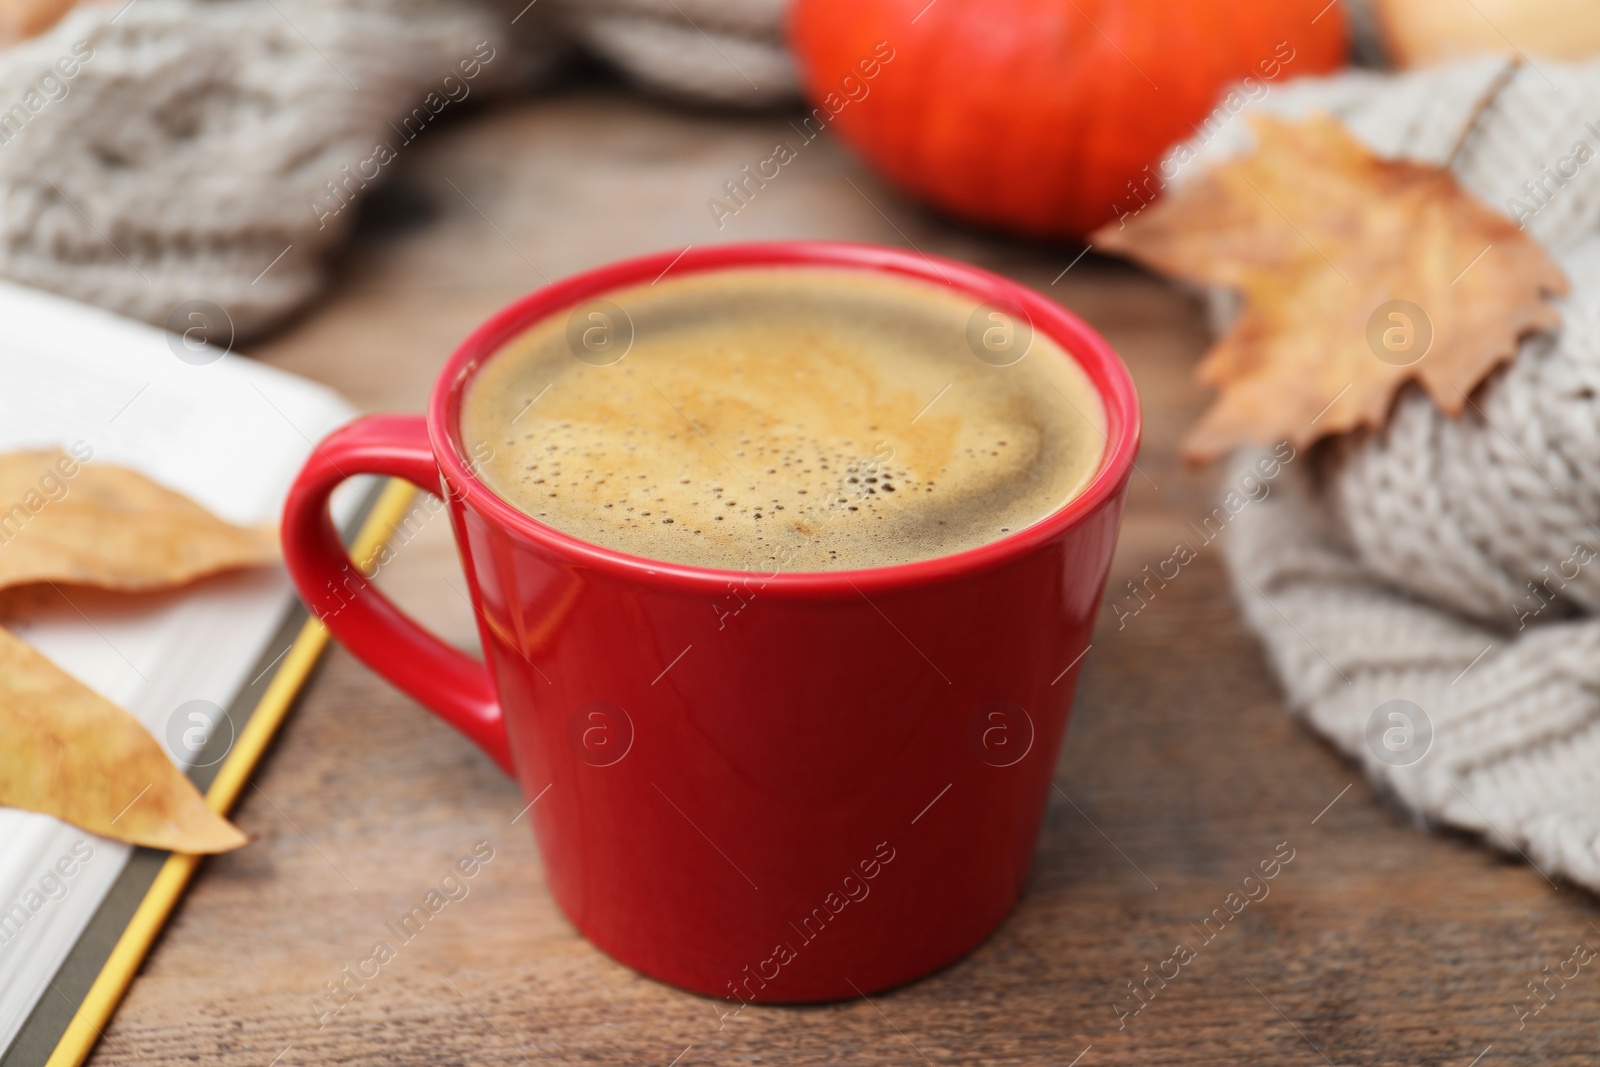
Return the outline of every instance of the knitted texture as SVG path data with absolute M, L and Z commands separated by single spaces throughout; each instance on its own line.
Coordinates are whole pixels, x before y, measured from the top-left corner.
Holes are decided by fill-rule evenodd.
M 558 0 L 563 22 L 578 39 L 649 89 L 682 99 L 743 107 L 762 107 L 798 96 L 798 76 L 786 45 L 783 23 L 789 0 Z
M 1482 59 L 1400 76 L 1354 73 L 1284 85 L 1251 107 L 1291 116 L 1330 111 L 1378 154 L 1449 166 L 1469 191 L 1517 220 L 1556 257 L 1572 282 L 1560 334 L 1525 338 L 1515 361 L 1495 373 L 1460 417 L 1448 417 L 1415 385 L 1405 388 L 1384 431 L 1349 435 L 1287 464 L 1267 495 L 1232 517 L 1224 547 L 1246 619 L 1261 637 L 1292 706 L 1414 812 L 1521 855 L 1551 879 L 1561 875 L 1600 892 L 1600 399 L 1600 66 Z M 1176 182 L 1250 146 L 1253 136 L 1237 114 L 1191 145 L 1198 155 Z M 1261 457 L 1247 451 L 1233 459 L 1232 485 Z
M 765 0 L 720 5 L 685 1 L 534 4 L 495 0 L 474 4 L 442 0 L 141 0 L 133 5 L 83 5 L 50 31 L 0 54 L 0 275 L 182 331 L 200 327 L 218 343 L 259 334 L 311 298 L 321 288 L 323 258 L 348 232 L 357 202 L 426 127 L 449 118 L 468 99 L 521 85 L 550 68 L 573 35 L 589 41 L 649 85 L 710 102 L 766 103 L 793 91 L 794 73 L 779 45 L 782 4 Z
M 209 301 L 223 309 L 240 335 L 254 333 L 311 296 L 318 287 L 320 257 L 354 221 L 349 202 L 382 173 L 373 158 L 378 142 L 403 153 L 403 130 L 392 129 L 433 91 L 439 100 L 492 85 L 512 69 L 504 23 L 466 6 L 329 6 L 309 0 L 198 3 L 193 0 L 143 0 L 127 7 L 83 6 L 46 34 L 0 53 L 0 194 L 0 275 L 161 324 L 186 301 Z M 467 80 L 456 64 L 476 60 L 479 76 Z

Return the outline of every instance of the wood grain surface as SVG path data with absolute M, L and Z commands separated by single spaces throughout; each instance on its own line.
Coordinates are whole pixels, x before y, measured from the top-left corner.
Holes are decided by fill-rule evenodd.
M 1600 967 L 1586 967 L 1521 1024 L 1516 1007 L 1583 942 L 1600 946 L 1596 901 L 1459 835 L 1427 831 L 1372 791 L 1354 767 L 1284 713 L 1280 693 L 1233 603 L 1213 545 L 1122 627 L 1107 609 L 1093 640 L 1028 891 L 1013 915 L 972 955 L 922 982 L 869 1000 L 806 1008 L 751 1008 L 722 1021 L 720 1003 L 670 989 L 618 965 L 580 939 L 554 906 L 514 786 L 468 743 L 337 649 L 328 655 L 236 815 L 255 843 L 206 865 L 95 1053 L 96 1064 L 322 1064 L 1122 1064 L 1594 1064 L 1600 1057 Z M 1175 445 L 1205 399 L 1188 375 L 1208 336 L 1197 299 L 1118 263 L 1065 246 L 998 240 L 942 221 L 892 194 L 827 137 L 817 139 L 719 230 L 705 204 L 726 180 L 795 136 L 784 115 L 736 118 L 670 109 L 600 85 L 475 112 L 406 146 L 317 307 L 253 354 L 336 387 L 365 409 L 421 410 L 434 373 L 455 343 L 486 314 L 541 282 L 627 255 L 693 244 L 781 237 L 845 238 L 909 246 L 991 267 L 1052 295 L 1106 334 L 1132 367 L 1147 409 L 1147 434 L 1113 574 L 1113 588 L 1163 557 L 1211 507 L 1216 475 L 1181 468 Z M 474 638 L 448 528 L 426 511 L 379 581 L 437 630 L 466 645 Z M 324 993 L 474 846 L 494 850 L 464 898 L 451 904 L 334 1015 Z M 1266 896 L 1223 925 L 1200 926 L 1259 863 L 1293 851 Z M 1129 987 L 1164 965 L 1181 942 L 1194 953 L 1173 978 L 1136 1000 Z

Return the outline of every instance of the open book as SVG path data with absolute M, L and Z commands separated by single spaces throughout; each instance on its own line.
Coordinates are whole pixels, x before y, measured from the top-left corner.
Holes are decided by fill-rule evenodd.
M 316 440 L 355 414 L 345 401 L 321 386 L 116 315 L 18 286 L 0 285 L 0 451 L 61 447 L 90 462 L 133 467 L 238 524 L 275 522 L 292 479 Z M 224 758 L 233 725 L 225 713 L 241 690 L 271 670 L 285 615 L 296 601 L 282 567 L 214 578 L 179 590 L 149 595 L 122 595 L 70 589 L 7 599 L 0 621 L 79 680 L 133 713 L 183 767 Z M 58 971 L 137 850 L 44 816 L 0 807 L 0 1060 L 42 998 L 80 996 L 53 986 Z M 349 515 L 367 486 L 346 485 L 335 509 Z M 0 523 L 15 502 L 0 500 Z

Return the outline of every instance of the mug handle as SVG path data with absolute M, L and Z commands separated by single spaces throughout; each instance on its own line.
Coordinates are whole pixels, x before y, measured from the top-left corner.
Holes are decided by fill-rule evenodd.
M 403 478 L 429 494 L 443 497 L 441 477 L 424 417 L 413 415 L 375 415 L 362 418 L 330 434 L 313 450 L 289 491 L 282 519 L 282 544 L 288 572 L 308 608 L 346 648 L 369 667 L 466 735 L 509 774 L 514 772 L 503 717 L 487 667 L 423 629 L 376 589 L 347 554 L 329 513 L 329 497 L 344 480 L 361 473 Z

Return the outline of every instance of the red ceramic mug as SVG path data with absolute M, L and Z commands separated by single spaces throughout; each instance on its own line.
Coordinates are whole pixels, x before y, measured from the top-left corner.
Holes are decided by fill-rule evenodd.
M 305 601 L 356 656 L 470 737 L 520 783 L 556 902 L 580 931 L 602 950 L 639 971 L 693 991 L 740 1001 L 801 1002 L 849 997 L 905 983 L 960 958 L 996 927 L 1017 900 L 1030 865 L 1079 668 L 1110 563 L 1141 424 L 1128 371 L 1103 339 L 1060 305 L 1006 279 L 963 264 L 872 246 L 801 242 L 723 246 L 650 256 L 586 272 L 536 291 L 497 314 L 459 346 L 436 383 L 427 416 L 369 416 L 330 435 L 313 453 L 289 494 L 282 527 L 288 567 Z M 851 571 L 758 575 L 652 561 L 583 542 L 543 525 L 500 498 L 474 476 L 457 427 L 464 388 L 478 368 L 532 323 L 657 276 L 755 266 L 843 268 L 920 279 L 1024 316 L 1078 360 L 1104 400 L 1108 442 L 1090 485 L 1043 521 L 980 547 L 933 560 Z M 402 477 L 447 501 L 486 656 L 483 665 L 425 632 L 368 584 L 343 551 L 327 511 L 330 492 L 358 472 Z

